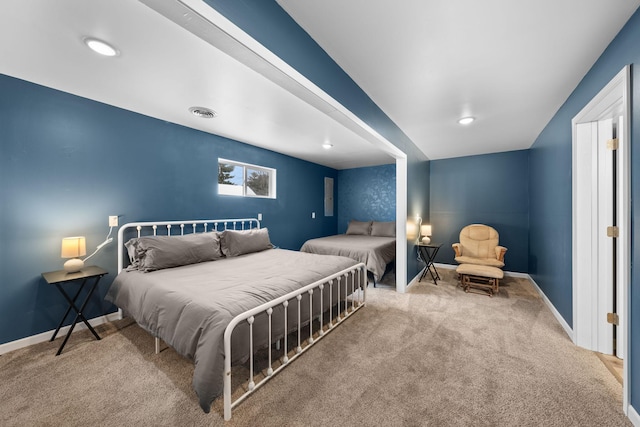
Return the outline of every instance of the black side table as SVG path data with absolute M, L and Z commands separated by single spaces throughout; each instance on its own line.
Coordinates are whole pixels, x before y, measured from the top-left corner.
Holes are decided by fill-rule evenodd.
M 422 260 L 426 265 L 422 272 L 419 281 L 426 275 L 427 271 L 429 272 L 435 284 L 438 285 L 437 280 L 441 279 L 434 264 L 434 259 L 442 245 L 443 244 L 437 243 L 428 243 L 430 244 L 418 243 L 418 251 L 419 255 Z
M 100 338 L 94 329 L 89 323 L 82 313 L 96 288 L 101 278 L 109 272 L 97 266 L 88 266 L 81 269 L 79 272 L 71 273 L 61 270 L 50 272 L 42 273 L 42 277 L 46 280 L 47 283 L 55 286 L 68 302 L 69 306 L 57 327 L 50 341 L 54 340 L 72 308 L 77 313 L 65 338 L 55 356 L 60 355 L 70 336 L 76 324 L 81 320 L 93 334 L 98 341 Z M 81 282 L 73 298 L 70 297 L 61 285 L 68 282 Z M 93 279 L 93 284 L 90 284 L 86 297 L 79 309 L 76 305 L 76 301 L 82 290 L 90 279 Z

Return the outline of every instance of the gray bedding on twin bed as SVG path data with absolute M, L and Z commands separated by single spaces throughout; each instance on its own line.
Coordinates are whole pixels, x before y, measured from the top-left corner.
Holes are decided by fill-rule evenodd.
M 193 385 L 203 410 L 208 413 L 213 400 L 222 393 L 222 378 L 224 367 L 223 337 L 226 326 L 236 315 L 357 264 L 353 259 L 337 256 L 324 256 L 279 249 L 269 250 L 236 257 L 149 272 L 131 271 L 124 270 L 116 277 L 105 298 L 120 308 L 151 334 L 162 339 L 180 354 L 194 361 L 195 366 Z M 246 332 L 241 329 L 234 335 L 232 346 L 233 362 L 248 358 L 245 340 Z M 283 336 L 284 322 L 279 323 L 274 312 L 274 337 Z M 268 344 L 266 332 L 256 338 L 254 349 Z M 288 313 L 297 314 L 297 308 L 291 303 Z M 288 325 L 289 332 L 295 326 L 290 315 Z M 256 318 L 256 325 L 265 324 L 260 318 Z M 329 305 L 329 298 L 325 298 L 325 310 Z M 314 307 L 320 306 L 314 298 Z
M 385 237 L 366 235 L 339 234 L 315 239 L 311 239 L 304 243 L 300 252 L 305 252 L 324 255 L 336 255 L 348 257 L 357 261 L 365 264 L 368 271 L 372 272 L 377 282 L 384 274 L 387 264 L 395 258 L 396 248 L 396 237 Z

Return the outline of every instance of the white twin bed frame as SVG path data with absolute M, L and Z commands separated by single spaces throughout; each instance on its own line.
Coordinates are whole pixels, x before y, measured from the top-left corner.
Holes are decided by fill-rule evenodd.
M 367 269 L 363 262 L 352 267 L 348 268 L 240 314 L 231 320 L 224 333 L 224 345 L 225 361 L 223 379 L 224 420 L 230 420 L 232 413 L 232 409 L 322 338 L 344 320 L 366 305 Z M 278 359 L 279 363 L 275 370 L 271 351 L 268 351 L 268 367 L 262 379 L 255 384 L 253 333 L 253 325 L 257 314 L 267 313 L 269 341 L 272 344 L 272 315 L 274 308 L 280 305 L 284 308 L 284 329 L 287 330 L 287 307 L 293 299 L 297 305 L 297 344 L 292 355 L 288 354 L 287 334 L 284 335 L 284 345 L 276 347 L 284 352 Z M 135 228 L 135 237 L 147 235 L 181 235 L 199 232 L 220 231 L 227 229 L 242 230 L 260 227 L 260 222 L 253 218 L 236 219 L 197 220 L 189 221 L 166 221 L 129 223 L 122 226 L 118 233 L 118 274 L 124 268 L 125 256 L 124 242 L 132 236 L 130 230 Z M 249 325 L 249 381 L 245 391 L 232 402 L 231 373 L 231 338 L 235 327 L 245 322 Z M 333 295 L 337 296 L 337 304 L 330 309 L 327 318 L 320 309 L 320 314 L 313 316 L 313 310 L 309 310 L 310 319 L 300 319 L 301 304 L 313 305 L 314 292 L 318 291 L 321 307 L 323 307 L 324 289 L 329 286 L 329 299 L 333 301 Z M 309 327 L 309 335 L 306 340 L 302 340 L 301 331 L 303 327 Z M 155 341 L 156 354 L 160 352 L 160 340 L 156 336 Z M 319 327 L 314 331 L 314 320 L 319 320 Z M 174 231 L 177 227 L 179 232 Z

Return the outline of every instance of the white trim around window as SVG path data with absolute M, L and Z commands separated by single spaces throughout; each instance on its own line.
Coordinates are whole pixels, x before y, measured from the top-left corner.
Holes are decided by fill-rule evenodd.
M 276 199 L 276 169 L 266 167 L 222 158 L 218 158 L 218 194 L 222 195 L 246 197 L 269 198 Z

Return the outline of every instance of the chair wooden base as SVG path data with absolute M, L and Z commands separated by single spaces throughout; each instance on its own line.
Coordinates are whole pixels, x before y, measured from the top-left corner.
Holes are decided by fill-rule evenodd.
M 476 289 L 484 291 L 483 293 L 490 297 L 499 292 L 499 279 L 503 278 L 504 273 L 499 268 L 468 264 L 461 264 L 457 269 L 459 276 L 461 285 L 466 292 L 470 292 L 470 290 Z

